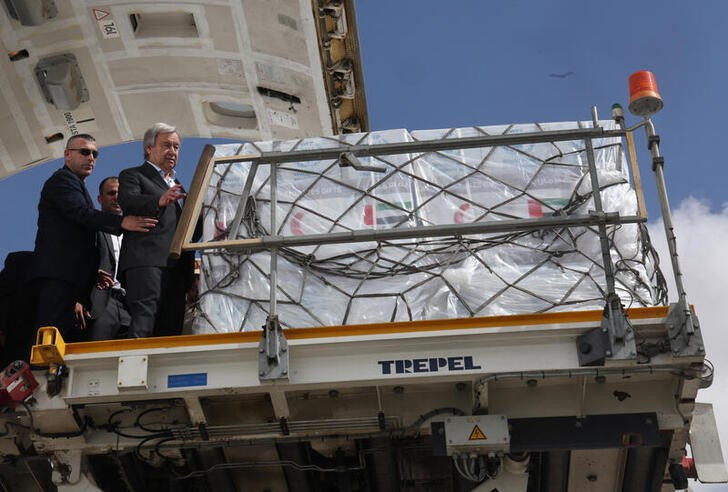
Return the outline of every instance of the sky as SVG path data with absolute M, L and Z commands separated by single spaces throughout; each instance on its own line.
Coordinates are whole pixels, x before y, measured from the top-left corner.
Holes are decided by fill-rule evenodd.
M 691 2 L 668 0 L 595 2 L 579 0 L 526 1 L 439 0 L 357 1 L 356 7 L 370 127 L 373 131 L 394 128 L 420 129 L 533 122 L 591 120 L 591 106 L 596 106 L 601 118 L 609 118 L 612 103 L 629 104 L 628 77 L 633 72 L 646 69 L 654 72 L 665 108 L 653 118 L 665 163 L 665 177 L 674 217 L 677 241 L 689 301 L 696 306 L 705 338 L 708 357 L 717 365 L 714 387 L 699 393 L 699 400 L 714 402 L 724 450 L 728 450 L 728 337 L 720 308 L 728 281 L 728 260 L 720 251 L 728 241 L 728 199 L 724 190 L 728 177 L 722 143 L 728 97 L 728 62 L 725 52 L 728 45 L 728 2 L 717 0 Z M 61 164 L 57 160 L 0 181 L 0 226 L 4 232 L 0 245 L 0 260 L 10 251 L 33 248 L 37 202 L 43 181 Z M 665 274 L 670 274 L 653 177 L 643 132 L 635 138 L 654 243 L 661 248 Z M 94 197 L 100 179 L 142 162 L 142 148 L 139 142 L 103 149 L 97 168 L 86 184 Z M 178 168 L 182 182 L 189 184 L 204 141 L 185 138 Z M 728 485 L 698 486 L 690 482 L 696 490 L 728 490 Z M 637 124 L 639 118 L 628 114 L 627 124 Z M 551 76 L 572 72 L 566 77 Z

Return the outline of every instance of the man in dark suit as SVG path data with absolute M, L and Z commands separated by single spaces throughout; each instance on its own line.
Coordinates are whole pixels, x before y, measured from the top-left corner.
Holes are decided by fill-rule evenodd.
M 129 336 L 134 338 L 180 334 L 183 327 L 186 291 L 193 285 L 194 254 L 186 252 L 177 260 L 169 259 L 169 249 L 181 214 L 182 200 L 186 195 L 175 174 L 181 139 L 175 127 L 162 123 L 157 123 L 146 131 L 143 142 L 145 162 L 140 166 L 123 170 L 120 175 L 119 202 L 124 213 L 156 216 L 160 222 L 149 234 L 130 233 L 125 234 L 120 257 L 119 268 L 132 321 Z
M 5 259 L 4 267 L 0 274 L 0 332 L 4 338 L 0 363 L 0 369 L 5 367 L 10 363 L 18 359 L 27 360 L 30 355 L 30 351 L 35 339 L 33 328 L 37 300 L 30 285 L 29 276 L 33 258 L 33 252 L 29 251 L 10 252 Z
M 119 235 L 122 230 L 144 232 L 155 226 L 157 221 L 152 217 L 122 216 L 95 210 L 84 183 L 93 170 L 98 154 L 95 138 L 87 134 L 77 134 L 68 139 L 64 153 L 64 166 L 58 170 L 44 183 L 38 207 L 38 227 L 35 244 L 34 258 L 30 277 L 34 283 L 39 300 L 36 312 L 36 327 L 56 326 L 64 338 L 74 339 L 74 304 L 79 299 L 84 299 L 95 281 L 97 260 L 96 230 Z
M 92 289 L 90 296 L 90 310 L 85 313 L 89 319 L 89 340 L 93 341 L 114 339 L 125 333 L 130 326 L 131 318 L 125 303 L 125 292 L 117 278 L 116 273 L 123 235 L 116 236 L 103 232 L 98 232 L 98 251 L 99 257 L 97 286 Z M 119 181 L 115 175 L 102 180 L 99 186 L 99 194 L 97 198 L 102 211 L 119 215 L 123 215 L 118 200 Z M 80 322 L 84 322 L 83 315 Z

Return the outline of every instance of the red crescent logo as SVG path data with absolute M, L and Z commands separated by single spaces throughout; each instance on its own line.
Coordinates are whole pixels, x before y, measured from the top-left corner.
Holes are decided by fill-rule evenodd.
M 305 212 L 297 212 L 292 218 L 290 227 L 292 235 L 303 235 L 305 234 L 302 228 L 303 223 L 302 220 Z
M 459 210 L 454 213 L 454 217 L 453 218 L 455 223 L 461 224 L 465 222 L 465 215 L 467 211 L 472 207 L 469 203 L 464 203 L 460 205 Z

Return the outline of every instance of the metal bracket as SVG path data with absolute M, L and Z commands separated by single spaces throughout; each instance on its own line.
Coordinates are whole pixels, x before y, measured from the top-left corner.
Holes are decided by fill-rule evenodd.
M 68 376 L 68 371 L 65 365 L 59 364 L 51 364 L 46 372 L 46 392 L 48 397 L 52 398 L 60 393 L 63 387 L 64 378 Z
M 148 355 L 126 355 L 128 356 L 119 357 L 118 361 L 117 380 L 117 388 L 119 391 L 132 390 L 149 390 L 148 379 Z
M 40 366 L 49 366 L 53 364 L 64 364 L 65 342 L 59 331 L 56 327 L 47 326 L 39 328 L 36 335 L 36 344 L 32 347 L 30 361 L 31 365 Z
M 287 341 L 279 322 L 277 315 L 270 315 L 267 320 L 261 339 L 259 343 L 259 377 L 261 381 L 288 379 L 288 348 Z
M 249 206 L 254 207 L 253 203 L 249 203 L 250 194 L 259 166 L 258 162 L 253 162 L 246 179 L 234 217 L 226 233 L 228 239 L 234 239 L 237 237 L 239 229 L 247 208 Z
M 55 452 L 51 460 L 52 472 L 51 476 L 52 482 L 58 486 L 66 483 L 73 484 L 77 483 L 80 479 L 82 455 L 82 450 L 66 450 Z
M 339 163 L 340 167 L 351 167 L 359 171 L 364 171 L 379 172 L 381 173 L 386 172 L 386 168 L 377 166 L 370 166 L 362 164 L 353 152 L 344 152 L 339 155 Z
M 636 346 L 634 336 L 634 331 L 621 304 L 621 300 L 616 293 L 607 294 L 607 302 L 604 309 L 600 327 L 590 330 L 577 338 L 577 352 L 580 366 L 587 366 L 604 365 L 606 358 L 618 360 L 632 359 L 636 357 Z
M 704 355 L 704 346 L 698 319 L 692 312 L 689 307 L 681 302 L 671 304 L 668 312 L 666 324 L 672 353 L 676 356 L 687 356 Z

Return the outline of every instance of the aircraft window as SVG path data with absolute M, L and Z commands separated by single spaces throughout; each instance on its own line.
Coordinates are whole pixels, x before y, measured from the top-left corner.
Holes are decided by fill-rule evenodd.
M 182 12 L 142 12 L 130 14 L 130 20 L 134 34 L 136 38 L 180 37 L 199 37 L 199 33 L 192 13 Z
M 5 4 L 9 14 L 13 18 L 18 20 L 23 25 L 31 26 L 34 25 L 40 25 L 48 19 L 56 17 L 58 10 L 53 0 L 5 0 Z
M 58 133 L 52 134 L 45 137 L 46 142 L 49 144 L 54 142 L 61 141 L 65 138 L 64 137 L 63 133 Z
M 240 129 L 257 129 L 257 118 L 255 110 L 253 106 L 249 104 L 225 101 L 208 101 L 203 104 L 203 111 L 205 116 L 209 123 L 219 126 Z
M 18 61 L 29 57 L 29 52 L 25 49 L 21 49 L 21 50 L 10 52 L 8 54 L 10 60 L 14 62 L 14 61 Z
M 210 102 L 210 108 L 217 113 L 222 115 L 243 118 L 255 118 L 255 111 L 252 105 L 229 102 Z
M 89 100 L 89 94 L 79 66 L 75 57 L 72 53 L 67 53 L 43 58 L 39 60 L 34 70 L 38 82 L 47 101 L 62 110 L 72 110 L 78 107 L 81 103 Z
M 297 96 L 280 91 L 264 87 L 258 86 L 257 89 L 260 94 L 264 96 L 280 99 L 287 102 L 294 103 L 300 103 L 301 99 Z

